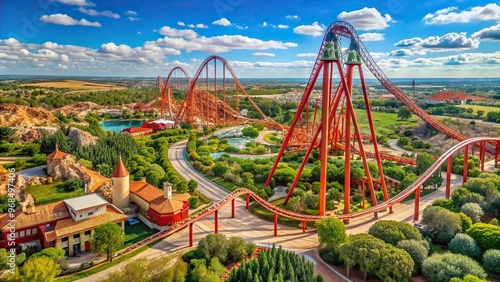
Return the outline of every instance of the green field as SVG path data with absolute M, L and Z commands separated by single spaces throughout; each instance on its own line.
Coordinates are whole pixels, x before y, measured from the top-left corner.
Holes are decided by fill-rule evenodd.
M 31 194 L 34 198 L 36 205 L 46 204 L 84 195 L 84 189 L 79 189 L 75 191 L 70 192 L 66 192 L 63 187 L 64 181 L 56 181 L 51 184 L 37 185 L 30 186 L 26 188 L 26 193 Z
M 477 105 L 471 105 L 466 104 L 462 105 L 456 105 L 459 107 L 467 109 L 467 108 L 471 108 L 475 111 L 473 111 L 474 116 L 476 114 L 478 110 L 480 110 L 484 111 L 484 114 L 482 115 L 483 119 L 489 112 L 499 112 L 500 110 L 500 108 L 498 107 L 485 106 Z
M 419 119 L 414 113 L 411 118 L 407 120 L 398 119 L 396 113 L 374 112 L 372 110 L 372 116 L 376 133 L 377 135 L 381 135 L 386 136 L 389 138 L 398 138 L 394 136 L 391 137 L 390 135 L 395 135 L 395 129 L 402 125 L 411 126 L 417 126 Z M 366 134 L 370 133 L 370 130 L 366 112 L 364 109 L 355 109 L 356 117 L 361 132 Z

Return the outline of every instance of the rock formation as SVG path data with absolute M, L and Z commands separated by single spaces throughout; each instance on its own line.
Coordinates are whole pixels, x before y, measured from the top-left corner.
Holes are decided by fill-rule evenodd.
M 113 186 L 112 185 L 112 181 L 107 181 L 109 182 L 106 182 L 98 188 L 95 191 L 95 193 L 100 195 L 101 196 L 106 200 L 111 203 L 112 203 L 112 190 Z
M 0 126 L 17 127 L 22 127 L 27 128 L 35 126 L 57 126 L 56 122 L 57 118 L 49 111 L 41 107 L 28 107 L 19 105 L 11 104 L 0 104 Z
M 64 114 L 62 115 L 69 116 L 75 116 L 81 119 L 84 119 L 86 115 L 90 112 L 96 112 L 105 108 L 105 107 L 92 102 L 78 102 L 78 103 L 65 106 L 54 110 L 54 112 Z
M 59 129 L 56 127 L 31 127 L 29 128 L 17 128 L 16 131 L 15 136 L 19 137 L 18 138 L 18 141 L 22 143 L 28 142 L 32 142 L 36 140 L 41 140 L 44 136 L 46 134 L 54 134 Z
M 69 131 L 68 136 L 71 141 L 78 147 L 83 147 L 93 145 L 95 145 L 98 139 L 98 137 L 94 136 L 87 132 L 79 129 L 77 128 L 72 127 Z
M 81 179 L 86 186 L 91 187 L 95 184 L 93 180 L 87 172 L 86 172 L 84 167 L 77 163 L 75 157 L 71 155 L 67 155 L 60 159 L 53 159 L 47 163 L 47 172 L 54 180 L 61 179 L 65 180 L 75 178 Z

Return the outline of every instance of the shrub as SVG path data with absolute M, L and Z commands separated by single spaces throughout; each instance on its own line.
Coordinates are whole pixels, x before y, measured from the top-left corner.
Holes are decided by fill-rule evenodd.
M 70 179 L 68 180 L 64 183 L 63 188 L 67 191 L 73 191 L 84 188 L 83 187 L 83 183 L 82 180 L 74 178 L 75 179 Z
M 429 243 L 424 240 L 416 240 L 412 239 L 410 240 L 402 240 L 398 242 L 397 247 L 404 250 L 409 253 L 414 262 L 413 274 L 419 274 L 421 271 L 422 265 L 425 260 L 428 256 L 429 250 Z
M 500 226 L 491 225 L 491 224 L 480 223 L 476 223 L 470 228 L 466 232 L 466 234 L 472 237 L 476 241 L 480 248 L 484 251 L 491 249 L 496 249 L 500 244 Z
M 492 272 L 500 274 L 500 250 L 498 249 L 492 249 L 486 251 L 483 256 L 483 264 L 484 268 Z
M 467 203 L 462 206 L 461 211 L 467 215 L 472 219 L 474 223 L 480 221 L 482 216 L 484 213 L 480 205 L 476 203 Z
M 462 222 L 462 229 L 464 233 L 467 229 L 469 229 L 473 224 L 472 219 L 464 213 L 463 212 L 459 212 L 458 214 L 461 218 Z
M 198 207 L 199 198 L 196 196 L 192 196 L 194 197 L 190 197 L 188 200 L 189 207 L 193 209 L 197 207 Z
M 482 267 L 474 260 L 464 255 L 448 253 L 444 253 L 442 254 L 434 254 L 424 261 L 422 268 L 423 273 L 431 282 L 448 282 L 454 277 L 463 278 L 465 275 L 470 274 L 474 275 L 482 279 L 486 278 L 486 274 Z
M 448 245 L 449 250 L 453 253 L 462 254 L 476 259 L 480 258 L 481 254 L 481 251 L 479 247 L 472 237 L 466 234 L 461 233 L 457 234 L 456 234 L 454 238 L 452 239 Z
M 460 216 L 452 212 L 440 207 L 433 206 L 429 206 L 424 209 L 422 218 L 421 223 L 425 225 L 425 230 L 435 242 L 439 243 L 446 244 L 458 233 L 462 231 L 462 221 Z
M 394 246 L 396 246 L 400 240 L 411 240 L 409 239 L 421 240 L 422 236 L 417 228 L 416 228 L 410 224 L 389 220 L 378 220 L 375 224 L 371 226 L 368 233 L 373 236 L 382 240 Z
M 457 278 L 455 277 L 450 280 L 450 282 L 489 282 L 486 280 L 481 279 L 476 276 L 470 274 L 466 274 L 463 279 Z

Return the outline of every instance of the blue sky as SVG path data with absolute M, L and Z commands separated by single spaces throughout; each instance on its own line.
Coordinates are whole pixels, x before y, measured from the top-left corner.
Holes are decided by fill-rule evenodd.
M 348 21 L 356 28 L 363 42 L 375 60 L 389 77 L 500 77 L 500 6 L 496 1 L 434 0 L 430 1 L 402 0 L 369 1 L 347 0 L 324 1 L 280 0 L 196 0 L 173 1 L 142 0 L 103 1 L 91 0 L 30 0 L 20 1 L 0 0 L 0 74 L 120 76 L 165 76 L 174 66 L 182 66 L 193 76 L 203 59 L 211 55 L 218 55 L 227 59 L 239 77 L 282 77 L 305 78 L 309 76 L 326 28 L 337 20 Z

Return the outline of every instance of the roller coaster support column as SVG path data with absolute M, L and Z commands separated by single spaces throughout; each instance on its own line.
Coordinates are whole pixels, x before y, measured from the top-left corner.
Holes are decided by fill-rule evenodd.
M 465 145 L 464 148 L 464 156 L 463 173 L 463 180 L 462 184 L 463 184 L 467 181 L 468 167 L 468 145 Z
M 321 128 L 320 151 L 320 159 L 321 163 L 320 170 L 320 179 L 319 202 L 319 215 L 324 216 L 326 212 L 326 196 L 327 176 L 328 154 L 328 140 L 330 112 L 330 89 L 331 77 L 330 72 L 332 65 L 332 60 L 322 60 L 323 66 L 322 98 L 322 119 L 321 123 L 322 129 Z
M 496 142 L 495 149 L 495 156 L 494 167 L 497 168 L 498 168 L 498 163 L 499 155 L 498 157 L 499 153 L 499 148 L 500 142 Z
M 214 213 L 214 215 L 215 229 L 214 233 L 217 234 L 218 232 L 218 211 L 217 209 Z
M 486 143 L 485 141 L 481 141 L 480 144 L 481 144 L 480 149 L 480 170 L 484 172 L 485 155 Z
M 351 144 L 350 140 L 351 134 L 351 118 L 350 107 L 346 107 L 344 134 L 345 134 L 345 156 L 344 154 L 345 159 L 345 163 L 344 168 L 345 172 L 344 179 L 344 214 L 350 214 L 350 184 L 351 180 L 350 176 L 351 156 Z M 348 66 L 346 92 L 352 91 L 352 65 Z M 351 98 L 348 93 L 346 96 L 346 100 Z M 345 223 L 348 223 L 348 220 L 344 220 Z
M 446 190 L 445 195 L 446 199 L 448 199 L 450 198 L 451 184 L 451 173 L 452 161 L 452 157 L 451 155 L 448 159 L 447 164 L 446 181 Z
M 419 211 L 420 193 L 421 187 L 419 187 L 415 190 L 415 194 L 414 215 L 414 221 L 418 221 L 419 219 Z
M 302 221 L 302 232 L 305 233 L 306 227 L 306 222 L 304 221 Z
M 234 218 L 235 216 L 235 199 L 232 199 L 231 204 L 232 205 L 231 208 L 231 218 Z
M 248 194 L 246 194 L 246 208 L 248 211 L 249 205 L 250 195 Z
M 274 236 L 277 236 L 277 230 L 278 218 L 278 214 L 276 213 L 274 213 Z
M 190 223 L 189 226 L 189 246 L 192 247 L 193 245 L 193 223 Z

